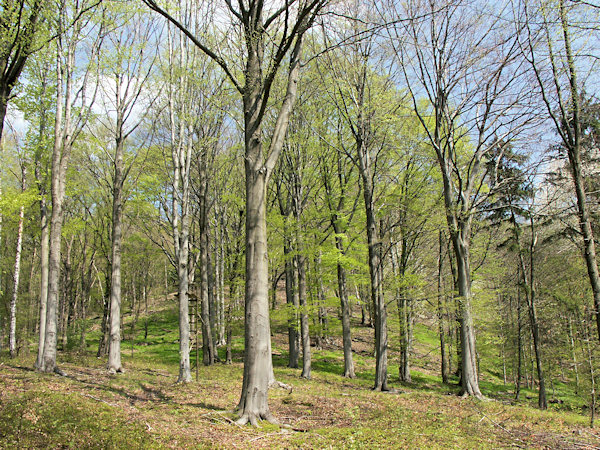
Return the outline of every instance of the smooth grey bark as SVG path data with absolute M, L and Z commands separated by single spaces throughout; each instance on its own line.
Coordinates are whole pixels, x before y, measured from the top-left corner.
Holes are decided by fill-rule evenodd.
M 412 381 L 410 371 L 410 355 L 412 343 L 412 303 L 409 297 L 408 289 L 403 286 L 397 286 L 395 295 L 398 313 L 400 337 L 400 353 L 399 376 L 400 381 L 408 383 Z M 398 243 L 393 243 L 391 250 L 392 271 L 396 279 L 400 280 L 404 279 L 406 273 L 408 256 L 406 239 L 404 233 L 402 233 L 400 255 L 398 251 Z
M 342 264 L 338 262 L 337 267 L 337 272 L 338 290 L 340 299 L 342 314 L 342 333 L 343 341 L 344 363 L 344 377 L 351 378 L 356 378 L 354 367 L 352 352 L 351 327 L 350 318 L 350 306 L 348 296 L 347 287 L 346 272 Z M 336 238 L 336 247 L 338 244 L 338 238 Z
M 288 367 L 293 368 L 298 368 L 299 358 L 298 312 L 300 307 L 297 292 L 297 287 L 294 260 L 292 249 L 293 241 L 289 223 L 291 219 L 291 197 L 289 189 L 284 196 L 284 190 L 282 189 L 283 179 L 282 175 L 276 178 L 276 187 L 277 197 L 280 213 L 283 217 L 283 243 L 284 265 L 285 285 L 286 301 L 288 313 Z
M 17 234 L 17 240 L 15 256 L 15 262 L 13 278 L 13 291 L 10 304 L 10 315 L 9 338 L 9 348 L 10 356 L 14 358 L 17 354 L 16 341 L 16 321 L 17 303 L 19 283 L 21 263 L 21 258 L 23 237 L 24 215 L 24 206 L 20 206 L 19 220 Z M 25 170 L 23 166 L 23 188 L 24 188 L 25 179 L 24 181 Z
M 51 226 L 49 239 L 48 288 L 44 345 L 41 365 L 38 369 L 45 372 L 53 372 L 58 370 L 56 363 L 58 291 L 59 287 L 61 248 L 61 238 L 63 219 L 63 201 L 65 193 L 66 171 L 72 147 L 71 110 L 71 89 L 73 84 L 72 71 L 74 64 L 74 50 L 71 43 L 64 66 L 61 53 L 63 41 L 59 36 L 57 43 L 59 50 L 56 69 L 58 86 L 56 107 L 54 144 L 52 157 L 51 178 L 51 197 L 52 201 Z M 66 88 L 63 93 L 63 78 L 66 73 Z
M 299 300 L 295 293 L 296 289 L 294 273 L 294 266 L 291 255 L 291 244 L 288 238 L 284 243 L 284 248 L 285 264 L 284 268 L 285 272 L 286 300 L 289 309 L 288 326 L 288 346 L 289 352 L 288 367 L 293 368 L 298 368 L 299 360 L 298 329 L 298 322 L 297 311 L 299 311 Z
M 180 33 L 179 49 L 181 60 L 179 67 L 175 55 L 173 37 L 170 28 L 167 33 L 169 51 L 168 56 L 168 73 L 169 77 L 168 98 L 168 107 L 171 138 L 171 158 L 173 167 L 171 209 L 171 225 L 175 264 L 178 278 L 179 326 L 179 368 L 178 383 L 186 383 L 192 381 L 190 358 L 190 338 L 189 283 L 190 263 L 189 259 L 190 231 L 190 170 L 192 146 L 190 139 L 186 134 L 185 120 L 181 117 L 177 126 L 177 112 L 186 115 L 187 111 L 184 93 L 187 83 L 186 68 L 182 67 L 185 51 L 188 47 L 184 45 L 185 37 Z M 178 90 L 174 91 L 173 83 L 177 83 Z M 178 76 L 174 70 L 175 66 L 178 70 Z
M 35 369 L 41 367 L 45 336 L 48 282 L 49 235 L 48 210 L 47 208 L 45 178 L 43 180 L 41 173 L 42 171 L 40 158 L 36 154 L 35 171 L 35 176 L 40 198 L 39 204 L 40 208 L 40 281 L 39 308 L 39 328 L 38 351 L 35 365 Z M 43 113 L 41 123 L 41 135 L 43 134 L 45 115 Z
M 289 4 L 268 18 L 263 17 L 263 2 L 251 0 L 246 6 L 239 2 L 239 12 L 228 2 L 228 8 L 238 21 L 245 38 L 244 73 L 243 82 L 239 82 L 223 59 L 210 49 L 152 0 L 144 0 L 144 3 L 179 27 L 200 49 L 219 64 L 243 98 L 246 194 L 246 263 L 244 375 L 241 397 L 238 405 L 239 423 L 257 425 L 260 419 L 275 421 L 269 410 L 267 393 L 272 369 L 270 350 L 270 340 L 266 211 L 267 183 L 281 152 L 291 113 L 296 98 L 302 37 L 325 2 L 320 0 L 299 3 L 295 18 L 291 18 Z M 273 82 L 285 56 L 291 52 L 291 59 L 285 96 L 278 113 L 268 152 L 264 155 L 262 141 L 262 128 Z M 270 40 L 268 29 L 272 22 L 281 19 L 286 21 L 286 27 L 273 53 L 265 60 L 265 49 Z
M 112 197 L 113 197 L 112 208 L 111 258 L 110 308 L 110 325 L 107 369 L 112 373 L 119 373 L 123 371 L 121 360 L 121 254 L 122 238 L 123 198 L 123 188 L 125 176 L 124 172 L 123 153 L 124 140 L 122 134 L 123 126 L 122 117 L 117 116 L 117 133 L 115 145 L 114 166 Z
M 444 296 L 443 289 L 443 255 L 444 241 L 441 229 L 439 233 L 438 252 L 438 269 L 437 284 L 438 296 L 437 301 L 438 330 L 440 345 L 441 370 L 442 382 L 446 385 L 448 382 L 448 376 L 449 372 L 448 363 L 448 358 L 446 350 L 444 324 L 443 303 Z
M 57 86 L 54 139 L 51 170 L 51 190 L 52 210 L 50 223 L 47 303 L 44 345 L 41 364 L 37 369 L 44 372 L 61 372 L 56 363 L 57 349 L 57 316 L 61 251 L 61 239 L 63 220 L 63 202 L 65 194 L 67 166 L 75 139 L 87 121 L 92 108 L 76 108 L 75 101 L 84 102 L 88 106 L 93 102 L 98 86 L 98 82 L 91 98 L 85 98 L 85 93 L 80 91 L 80 95 L 73 95 L 74 87 L 75 51 L 80 39 L 84 24 L 83 12 L 86 4 L 78 3 L 75 10 L 70 11 L 65 8 L 60 9 L 56 42 L 57 48 Z M 96 31 L 89 56 L 91 60 L 96 57 L 101 43 L 101 30 Z M 87 86 L 90 71 L 86 69 L 80 82 L 82 86 Z M 74 21 L 67 17 L 68 13 L 73 13 Z M 69 27 L 64 26 L 69 21 Z
M 300 314 L 303 362 L 301 378 L 311 379 L 311 352 L 310 343 L 309 324 L 306 279 L 306 258 L 300 254 L 296 258 L 296 267 L 298 274 L 298 292 L 301 311 Z
M 101 291 L 103 302 L 103 313 L 100 330 L 101 330 L 101 334 L 96 355 L 98 357 L 105 356 L 108 351 L 108 337 L 110 314 L 110 274 L 107 270 L 105 273 L 105 281 L 106 289 L 102 289 L 102 283 L 100 280 L 98 274 L 98 281 Z
M 212 326 L 210 315 L 209 270 L 209 246 L 210 246 L 207 220 L 206 195 L 206 185 L 203 190 L 203 195 L 201 198 L 200 217 L 200 272 L 201 316 L 202 343 L 203 353 L 203 365 L 212 365 L 215 361 Z
M 387 369 L 387 312 L 382 283 L 383 279 L 381 253 L 381 243 L 377 231 L 374 207 L 372 176 L 368 154 L 364 154 L 360 150 L 362 143 L 357 141 L 364 200 L 365 205 L 367 236 L 369 273 L 370 277 L 370 296 L 373 307 L 375 342 L 375 351 L 376 365 L 374 390 L 381 391 L 388 391 L 387 380 L 388 376 Z

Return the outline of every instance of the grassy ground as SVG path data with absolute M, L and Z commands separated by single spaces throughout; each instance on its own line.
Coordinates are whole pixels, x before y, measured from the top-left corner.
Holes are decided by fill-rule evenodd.
M 149 322 L 148 338 L 144 340 L 141 322 L 133 347 L 130 341 L 123 341 L 124 374 L 109 375 L 105 369 L 105 361 L 92 357 L 97 335 L 89 334 L 87 355 L 61 354 L 58 362 L 68 376 L 45 375 L 33 371 L 33 355 L 10 360 L 6 355 L 0 356 L 0 448 L 62 447 L 81 448 L 376 448 L 594 448 L 600 446 L 600 432 L 587 426 L 590 419 L 580 413 L 565 411 L 540 411 L 528 405 L 510 405 L 510 391 L 493 376 L 486 373 L 482 381 L 483 391 L 492 398 L 485 401 L 458 398 L 456 386 L 444 386 L 430 366 L 429 346 L 435 346 L 435 341 L 424 326 L 417 329 L 416 369 L 412 371 L 413 383 L 403 385 L 397 382 L 394 347 L 392 342 L 390 378 L 394 393 L 377 393 L 370 391 L 374 368 L 370 350 L 371 328 L 355 327 L 355 361 L 358 378 L 351 380 L 342 378 L 343 356 L 336 344 L 321 350 L 313 349 L 313 379 L 299 379 L 300 370 L 286 368 L 285 338 L 282 323 L 274 325 L 275 334 L 273 340 L 275 374 L 279 380 L 291 386 L 292 390 L 275 389 L 270 392 L 270 406 L 274 415 L 289 428 L 266 425 L 259 429 L 234 425 L 235 416 L 231 411 L 238 399 L 242 384 L 241 339 L 235 341 L 234 364 L 199 368 L 199 381 L 184 385 L 175 384 L 178 368 L 176 315 L 172 308 L 154 313 Z

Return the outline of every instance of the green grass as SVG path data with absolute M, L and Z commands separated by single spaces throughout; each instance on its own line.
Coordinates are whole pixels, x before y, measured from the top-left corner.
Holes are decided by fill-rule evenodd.
M 433 355 L 437 347 L 436 333 L 424 325 L 415 326 L 415 348 L 411 384 L 397 382 L 397 345 L 390 345 L 389 383 L 394 393 L 373 393 L 374 362 L 368 345 L 374 330 L 356 325 L 353 330 L 357 351 L 353 354 L 357 379 L 343 379 L 343 355 L 340 347 L 331 343 L 323 349 L 312 348 L 312 380 L 300 379 L 300 370 L 288 368 L 286 323 L 283 315 L 275 317 L 273 328 L 274 369 L 277 379 L 291 386 L 291 390 L 275 389 L 270 392 L 270 410 L 289 429 L 267 424 L 259 429 L 234 425 L 235 415 L 232 411 L 241 392 L 243 340 L 239 323 L 234 341 L 234 363 L 199 367 L 199 381 L 183 385 L 175 384 L 178 371 L 178 333 L 176 310 L 169 306 L 165 311 L 155 311 L 148 319 L 148 337 L 144 340 L 144 317 L 137 322 L 132 354 L 128 315 L 124 320 L 125 340 L 122 344 L 122 358 L 126 373 L 113 376 L 107 374 L 105 358 L 94 358 L 99 335 L 97 331 L 87 334 L 87 353 L 60 353 L 58 362 L 68 377 L 40 374 L 32 370 L 34 353 L 15 359 L 0 354 L 0 448 L 215 448 L 501 448 L 513 446 L 553 448 L 600 445 L 599 433 L 589 429 L 582 396 L 574 395 L 572 384 L 555 382 L 548 390 L 549 398 L 560 398 L 564 403 L 551 404 L 549 412 L 535 409 L 537 392 L 523 388 L 520 404 L 513 405 L 513 386 L 505 386 L 498 374 L 482 373 L 481 387 L 488 401 L 459 398 L 455 377 L 448 386 L 441 382 Z

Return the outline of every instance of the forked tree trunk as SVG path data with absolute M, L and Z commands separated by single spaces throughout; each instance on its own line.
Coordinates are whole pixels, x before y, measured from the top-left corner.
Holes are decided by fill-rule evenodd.
M 477 365 L 475 346 L 475 335 L 472 318 L 472 298 L 470 276 L 470 266 L 468 248 L 459 236 L 456 233 L 453 237 L 453 243 L 455 250 L 457 266 L 460 322 L 461 346 L 461 378 L 462 382 L 461 389 L 463 395 L 471 395 L 477 397 L 482 397 L 478 384 Z

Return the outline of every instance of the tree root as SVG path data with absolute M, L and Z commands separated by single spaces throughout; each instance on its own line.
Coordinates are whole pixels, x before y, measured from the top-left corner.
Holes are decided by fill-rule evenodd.
M 250 423 L 250 425 L 257 428 L 261 428 L 259 422 L 263 420 L 268 422 L 274 425 L 281 425 L 277 419 L 270 413 L 264 415 L 246 412 L 247 413 L 242 414 L 240 418 L 234 424 L 242 426 Z
M 293 390 L 293 386 L 289 385 L 279 381 L 275 380 L 276 381 L 272 381 L 269 385 L 269 389 L 275 387 L 288 390 L 289 392 L 289 394 L 291 394 Z

